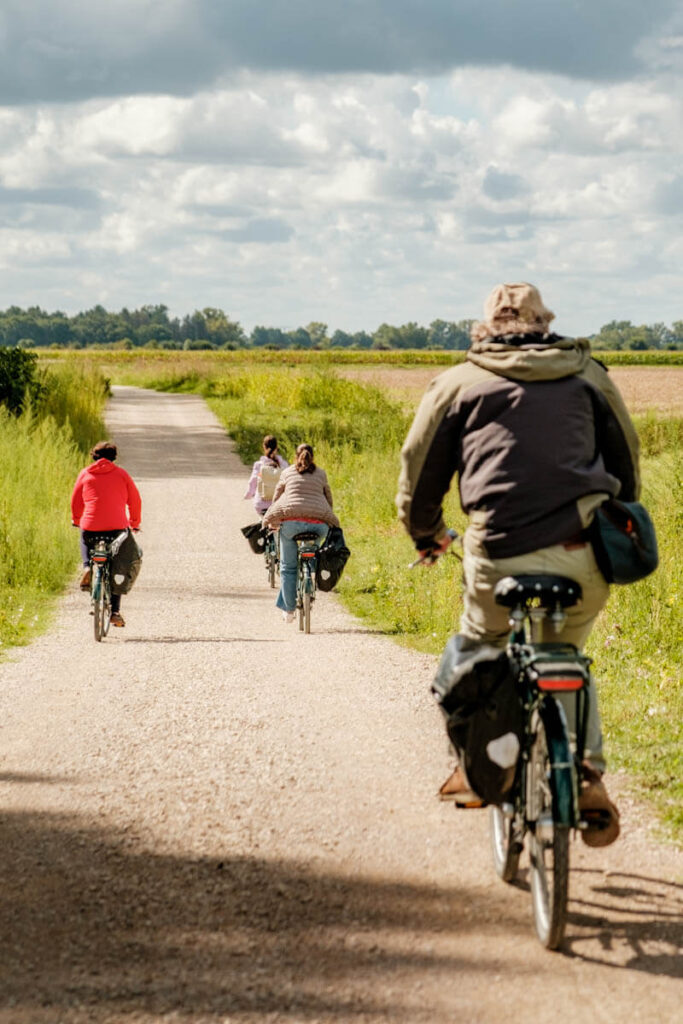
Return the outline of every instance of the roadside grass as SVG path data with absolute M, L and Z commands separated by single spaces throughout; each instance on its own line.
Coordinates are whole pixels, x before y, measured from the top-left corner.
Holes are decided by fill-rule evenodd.
M 653 575 L 632 586 L 613 587 L 609 600 L 589 640 L 587 651 L 595 660 L 596 675 L 599 683 L 607 752 L 612 764 L 626 769 L 653 798 L 676 837 L 683 836 L 683 757 L 681 724 L 683 720 L 683 617 L 680 612 L 683 595 L 683 568 L 680 557 L 680 544 L 683 531 L 683 445 L 667 447 L 643 459 L 644 500 L 656 524 L 661 565 Z M 679 437 L 683 421 L 672 421 L 672 435 L 677 422 Z
M 84 373 L 67 368 L 44 376 L 45 393 L 38 406 L 15 418 L 0 406 L 0 462 L 3 486 L 0 495 L 0 648 L 27 642 L 44 624 L 66 580 L 74 571 L 77 559 L 77 533 L 70 525 L 69 498 L 77 472 L 86 462 L 85 452 L 103 433 L 102 412 L 106 396 L 104 381 L 98 374 Z

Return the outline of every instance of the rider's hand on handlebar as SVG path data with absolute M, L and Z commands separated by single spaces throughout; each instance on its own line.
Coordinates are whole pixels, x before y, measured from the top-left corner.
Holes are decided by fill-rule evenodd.
M 448 529 L 439 541 L 421 551 L 419 558 L 410 564 L 410 568 L 420 565 L 431 566 L 436 563 L 441 556 L 446 553 L 458 536 L 457 532 L 453 529 Z

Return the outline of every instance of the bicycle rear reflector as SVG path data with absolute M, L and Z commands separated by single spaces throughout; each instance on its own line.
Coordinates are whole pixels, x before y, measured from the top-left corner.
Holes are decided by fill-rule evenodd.
M 572 677 L 566 676 L 561 678 L 557 677 L 539 677 L 537 684 L 540 691 L 576 691 L 584 687 L 585 682 L 582 676 L 574 676 Z
M 541 658 L 534 658 L 529 668 L 529 676 L 541 692 L 568 692 L 577 691 L 588 685 L 589 676 L 588 667 L 579 661 Z

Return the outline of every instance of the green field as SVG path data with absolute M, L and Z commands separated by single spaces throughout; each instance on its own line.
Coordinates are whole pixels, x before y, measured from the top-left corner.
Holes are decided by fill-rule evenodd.
M 392 350 L 388 351 L 331 349 L 316 350 L 300 349 L 271 350 L 267 349 L 238 349 L 234 350 L 181 352 L 158 349 L 143 349 L 125 350 L 89 348 L 80 350 L 48 349 L 35 349 L 43 363 L 75 362 L 79 365 L 92 366 L 118 380 L 118 372 L 144 371 L 171 373 L 193 372 L 202 376 L 238 366 L 259 365 L 327 367 L 344 366 L 448 366 L 464 361 L 465 351 L 427 350 Z M 646 350 L 642 351 L 609 351 L 594 351 L 594 356 L 606 365 L 623 366 L 683 366 L 683 351 Z

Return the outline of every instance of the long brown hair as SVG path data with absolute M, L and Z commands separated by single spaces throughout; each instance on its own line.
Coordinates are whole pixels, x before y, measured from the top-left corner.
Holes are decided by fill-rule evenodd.
M 311 445 L 307 443 L 301 443 L 296 450 L 296 461 L 295 465 L 297 472 L 301 474 L 306 473 L 313 473 L 316 468 L 313 458 L 313 449 Z
M 266 435 L 263 439 L 262 446 L 264 455 L 277 465 L 280 465 L 277 458 L 278 450 L 278 443 L 276 437 L 272 435 Z

